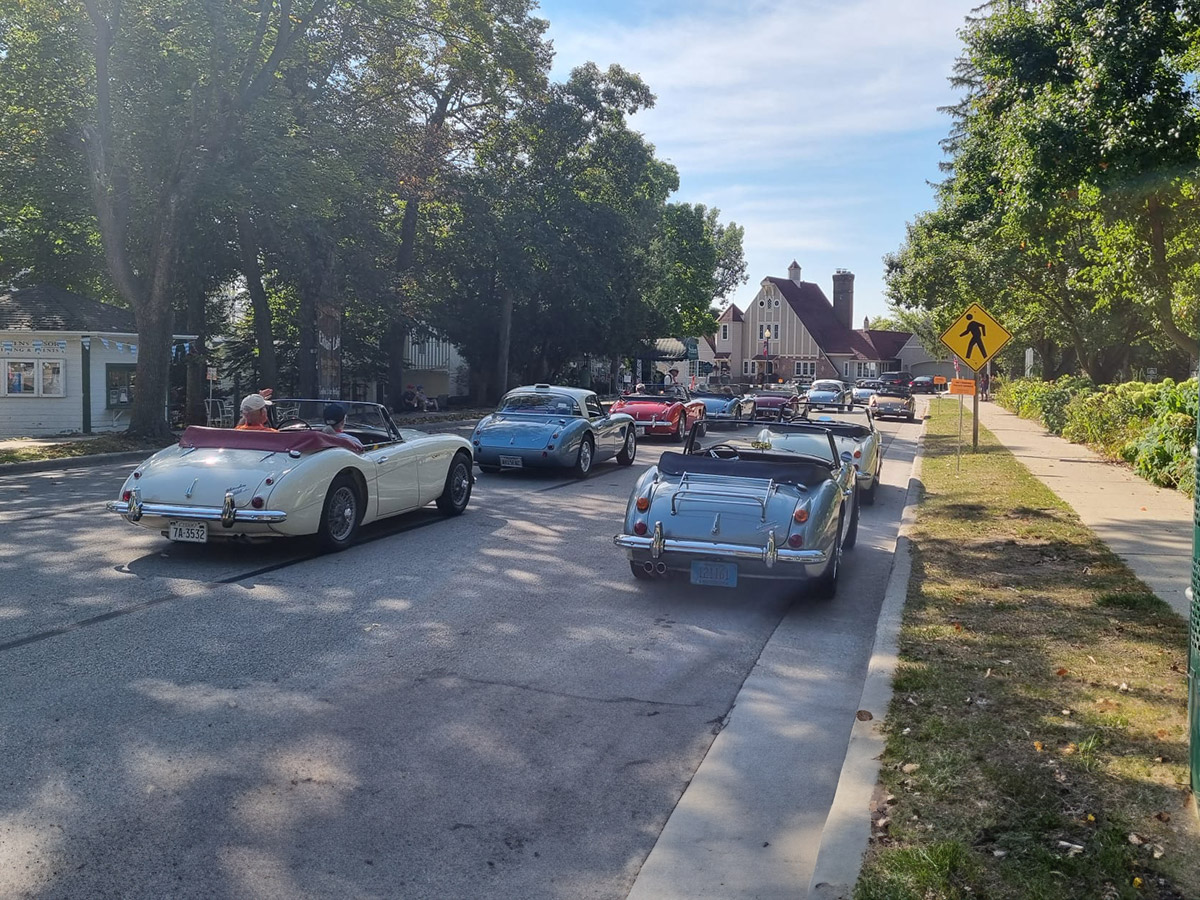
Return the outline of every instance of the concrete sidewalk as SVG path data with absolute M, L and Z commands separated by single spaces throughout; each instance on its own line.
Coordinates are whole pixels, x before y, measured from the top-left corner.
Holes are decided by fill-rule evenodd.
M 1076 511 L 1080 518 L 1152 591 L 1186 619 L 1191 614 L 1185 592 L 1190 585 L 1194 506 L 1192 500 L 1176 490 L 1156 487 L 1124 466 L 1110 461 L 1088 449 L 1049 433 L 1040 423 L 1018 417 L 993 402 L 980 403 L 979 421 L 1034 475 Z

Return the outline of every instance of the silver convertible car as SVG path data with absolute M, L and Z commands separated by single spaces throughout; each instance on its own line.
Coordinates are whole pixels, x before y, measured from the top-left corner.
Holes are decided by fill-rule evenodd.
M 876 499 L 883 455 L 881 435 L 875 425 L 873 417 L 868 408 L 856 407 L 839 412 L 821 411 L 805 407 L 796 421 L 804 421 L 829 430 L 840 452 L 841 457 L 853 465 L 856 471 L 861 502 L 866 505 L 873 505 Z
M 637 443 L 633 416 L 623 413 L 606 413 L 595 392 L 577 388 L 536 384 L 511 390 L 502 399 L 497 409 L 478 423 L 471 437 L 475 461 L 483 472 L 497 472 L 503 469 L 555 467 L 569 468 L 579 478 L 587 477 L 595 462 L 615 458 L 620 465 L 631 466 L 636 455 Z
M 327 432 L 322 416 L 325 400 L 276 400 L 271 413 L 279 431 L 187 427 L 178 444 L 159 451 L 137 467 L 122 485 L 118 500 L 107 502 L 107 509 L 142 527 L 158 531 L 173 541 L 203 543 L 222 540 L 254 540 L 283 536 L 316 535 L 324 550 L 342 550 L 353 542 L 361 525 L 414 510 L 434 502 L 447 516 L 463 513 L 471 496 L 473 479 L 469 441 L 459 436 L 398 430 L 383 405 L 345 401 L 345 434 Z
M 614 543 L 626 551 L 634 577 L 648 579 L 674 573 L 688 576 L 693 584 L 734 587 L 743 579 L 789 579 L 807 585 L 819 596 L 832 597 L 836 593 L 843 551 L 856 543 L 859 514 L 855 468 L 841 456 L 829 429 L 813 424 L 759 422 L 736 426 L 716 444 L 703 449 L 697 444 L 694 428 L 682 453 L 667 452 L 639 478 L 628 501 L 622 532 L 614 537 Z

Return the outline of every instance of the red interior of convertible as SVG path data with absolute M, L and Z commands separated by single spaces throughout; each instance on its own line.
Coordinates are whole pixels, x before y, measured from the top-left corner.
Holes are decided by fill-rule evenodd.
M 338 447 L 351 450 L 361 454 L 364 450 L 352 440 L 344 436 L 307 429 L 280 431 L 243 430 L 197 426 L 189 426 L 180 438 L 179 446 L 185 448 L 209 448 L 253 450 L 267 452 L 287 452 L 294 450 L 304 453 L 312 453 L 329 448 Z

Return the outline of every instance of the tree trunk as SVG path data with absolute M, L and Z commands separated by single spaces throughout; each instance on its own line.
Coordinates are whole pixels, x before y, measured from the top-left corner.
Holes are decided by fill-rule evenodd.
M 270 307 L 263 283 L 259 257 L 261 242 L 253 222 L 245 210 L 239 209 L 237 213 L 238 234 L 243 274 L 246 280 L 253 312 L 259 364 L 259 387 L 278 387 L 278 370 L 273 335 L 273 325 Z
M 169 386 L 170 357 L 173 331 L 173 312 L 170 302 L 165 298 L 158 298 L 153 295 L 135 311 L 138 334 L 138 356 L 132 409 L 128 433 L 167 445 L 173 440 L 166 415 Z
M 406 362 L 404 358 L 404 349 L 408 332 L 407 321 L 402 317 L 397 316 L 389 325 L 385 337 L 385 346 L 387 358 L 386 404 L 393 410 L 399 410 L 405 386 L 403 380 Z
M 1200 353 L 1200 340 L 1184 332 L 1176 324 L 1172 307 L 1172 295 L 1167 258 L 1162 205 L 1157 197 L 1152 196 L 1146 201 L 1150 228 L 1150 244 L 1152 263 L 1153 285 L 1152 307 L 1161 327 L 1168 338 L 1189 356 L 1193 370 Z
M 388 405 L 398 410 L 404 388 L 404 370 L 406 363 L 404 356 L 404 348 L 409 329 L 409 321 L 404 309 L 405 287 L 402 277 L 397 288 L 396 305 L 386 336 L 386 348 L 388 367 L 386 376 Z M 419 202 L 411 197 L 406 203 L 400 231 L 401 239 L 396 258 L 395 271 L 401 276 L 411 268 L 415 252 L 415 243 L 419 212 Z
M 514 301 L 513 292 L 506 287 L 502 287 L 496 374 L 496 380 L 493 386 L 497 395 L 489 399 L 499 399 L 508 389 L 511 335 L 511 327 Z
M 189 291 L 187 302 L 187 332 L 198 336 L 193 345 L 194 352 L 185 355 L 186 379 L 185 424 L 207 425 L 207 413 L 205 403 L 207 392 L 206 370 L 209 363 L 207 351 L 206 295 L 198 280 Z

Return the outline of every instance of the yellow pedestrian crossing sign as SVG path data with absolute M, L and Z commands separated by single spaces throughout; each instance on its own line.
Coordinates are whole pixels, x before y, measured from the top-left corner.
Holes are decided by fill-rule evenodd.
M 1011 340 L 1012 335 L 978 304 L 974 303 L 941 335 L 941 342 L 975 371 L 982 369 Z

